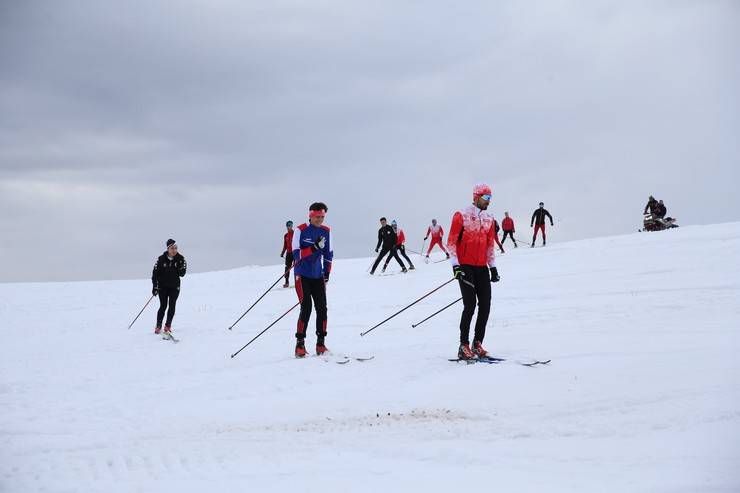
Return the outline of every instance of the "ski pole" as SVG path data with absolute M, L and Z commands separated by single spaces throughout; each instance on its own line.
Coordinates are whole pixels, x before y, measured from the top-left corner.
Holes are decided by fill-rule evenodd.
M 253 342 L 262 335 L 269 329 L 286 316 L 301 303 L 298 302 L 288 310 L 274 321 L 270 324 L 241 348 L 233 354 L 231 356 L 232 359 Z
M 151 301 L 155 298 L 156 295 L 152 295 L 151 297 L 144 306 L 141 310 L 128 327 L 129 330 L 138 319 L 143 312 Z
M 420 257 L 423 257 L 423 252 L 425 244 L 426 244 L 427 239 L 426 237 L 423 241 L 422 247 L 419 253 Z
M 375 329 L 393 318 L 417 303 L 440 289 L 446 285 L 456 280 L 454 276 L 453 278 L 445 282 L 436 288 L 429 292 L 424 295 L 405 307 L 374 326 L 366 331 L 363 332 L 359 335 L 364 336 Z
M 414 328 L 418 326 L 450 307 L 462 300 L 462 297 L 461 297 L 447 305 L 419 322 L 415 324 L 412 324 L 412 328 Z
M 227 330 L 231 330 L 244 316 L 246 316 L 257 303 L 268 294 L 271 289 L 275 287 L 285 275 L 289 273 L 291 269 L 292 269 L 298 265 L 304 260 L 311 257 L 305 257 L 299 260 L 293 265 L 286 269 L 284 273 L 253 303 Z

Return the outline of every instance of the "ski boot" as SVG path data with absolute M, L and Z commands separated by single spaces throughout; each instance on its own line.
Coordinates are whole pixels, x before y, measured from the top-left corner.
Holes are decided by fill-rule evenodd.
M 488 352 L 483 348 L 481 342 L 479 341 L 474 341 L 472 350 L 473 354 L 479 358 L 485 358 L 488 356 Z
M 154 332 L 157 336 L 158 335 L 161 333 L 162 329 L 161 324 L 157 324 L 157 325 L 154 330 Z
M 450 254 L 448 253 L 446 253 L 446 258 L 449 259 L 450 259 Z
M 307 352 L 305 348 L 305 343 L 303 339 L 298 339 L 296 344 L 295 351 L 295 357 L 298 358 L 304 358 L 307 354 Z
M 171 334 L 171 325 L 165 325 L 164 330 L 165 333 L 167 334 Z
M 287 288 L 291 287 L 289 285 L 289 282 L 288 284 L 287 282 L 283 284 L 283 288 Z
M 426 255 L 425 258 L 424 262 L 428 264 L 429 262 L 429 255 Z
M 475 355 L 471 349 L 469 344 L 465 343 L 460 345 L 458 353 L 458 359 L 463 360 L 470 360 L 475 359 Z
M 383 266 L 382 269 L 381 273 L 385 273 L 387 266 L 387 264 Z
M 326 347 L 323 339 L 319 339 L 317 342 L 316 347 L 316 354 L 320 356 L 324 354 L 325 353 L 329 352 L 328 348 Z
M 407 273 L 408 271 L 406 267 L 403 267 L 402 269 L 402 273 Z
M 415 268 L 413 264 L 410 264 L 409 269 L 410 270 L 415 270 Z

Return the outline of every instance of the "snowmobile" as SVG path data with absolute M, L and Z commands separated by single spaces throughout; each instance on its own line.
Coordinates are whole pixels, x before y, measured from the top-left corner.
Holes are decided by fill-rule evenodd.
M 660 231 L 668 229 L 678 228 L 680 226 L 676 223 L 677 219 L 669 217 L 661 218 L 653 214 L 649 213 L 644 215 L 642 231 Z

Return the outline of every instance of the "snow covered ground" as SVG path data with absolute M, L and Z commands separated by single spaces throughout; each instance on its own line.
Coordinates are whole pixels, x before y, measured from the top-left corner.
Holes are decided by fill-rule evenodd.
M 297 300 L 293 290 L 275 289 L 232 332 L 225 329 L 279 276 L 280 265 L 186 276 L 174 326 L 179 345 L 153 336 L 154 303 L 130 331 L 125 328 L 149 295 L 149 280 L 133 281 L 0 285 L 0 492 L 134 492 L 275 491 L 445 491 L 482 486 L 488 491 L 681 492 L 740 492 L 740 222 L 550 245 L 546 249 L 512 248 L 497 260 L 503 281 L 494 286 L 494 305 L 486 342 L 490 351 L 510 360 L 500 365 L 463 365 L 446 361 L 457 352 L 459 304 L 415 329 L 410 325 L 460 296 L 453 283 L 365 337 L 358 334 L 451 276 L 449 264 L 417 264 L 418 270 L 407 275 L 368 277 L 369 259 L 337 260 L 329 291 L 329 346 L 336 353 L 376 357 L 371 361 L 340 365 L 315 357 L 300 361 L 292 358 L 296 311 L 233 360 L 229 356 Z M 527 368 L 513 362 L 530 358 L 552 358 L 550 366 Z

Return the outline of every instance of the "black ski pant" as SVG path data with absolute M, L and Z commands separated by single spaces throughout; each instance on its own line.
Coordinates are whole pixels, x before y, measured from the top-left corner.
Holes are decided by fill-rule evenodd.
M 502 246 L 505 241 L 506 241 L 507 237 L 510 237 L 513 242 L 515 245 L 515 247 L 517 243 L 513 235 L 514 235 L 514 231 L 504 231 L 504 234 L 501 242 Z
M 486 326 L 489 317 L 491 301 L 491 291 L 490 272 L 488 267 L 482 266 L 460 265 L 461 269 L 464 274 L 459 281 L 464 306 L 461 318 L 460 327 L 460 340 L 461 344 L 469 344 L 470 325 L 475 311 L 477 299 L 478 311 L 475 327 L 474 341 L 482 342 L 485 336 Z
M 405 265 L 398 254 L 400 251 L 405 257 L 405 253 L 401 250 L 399 246 L 395 246 L 391 248 L 391 249 L 386 259 L 384 264 L 384 268 L 386 268 L 390 262 L 391 258 L 395 258 L 400 265 L 402 269 L 405 269 Z M 412 262 L 406 256 L 407 261 L 410 263 Z
M 377 267 L 383 258 L 388 254 L 388 259 L 384 266 L 389 262 L 391 257 L 395 257 L 395 258 L 402 268 L 406 268 L 403 263 L 398 256 L 397 252 L 395 251 L 395 247 L 389 246 L 390 247 L 383 246 L 371 269 L 371 273 L 374 273 Z
M 396 248 L 397 252 L 399 252 L 406 260 L 409 264 L 409 266 L 413 266 L 413 264 L 405 252 L 405 245 L 398 245 Z
M 297 326 L 296 338 L 300 340 L 305 339 L 306 333 L 306 328 L 310 319 L 313 303 L 316 311 L 316 331 L 318 342 L 323 342 L 327 332 L 327 311 L 326 288 L 325 282 L 323 278 L 316 279 L 297 276 L 295 278 L 295 286 L 301 306 L 299 318 Z
M 165 311 L 167 311 L 166 326 L 171 326 L 173 318 L 175 314 L 177 298 L 179 297 L 180 287 L 162 287 L 158 289 L 160 305 L 157 315 L 157 327 L 161 327 L 165 315 Z
M 289 280 L 290 270 L 293 263 L 293 253 L 288 251 L 285 255 L 285 284 L 287 285 L 289 284 Z

